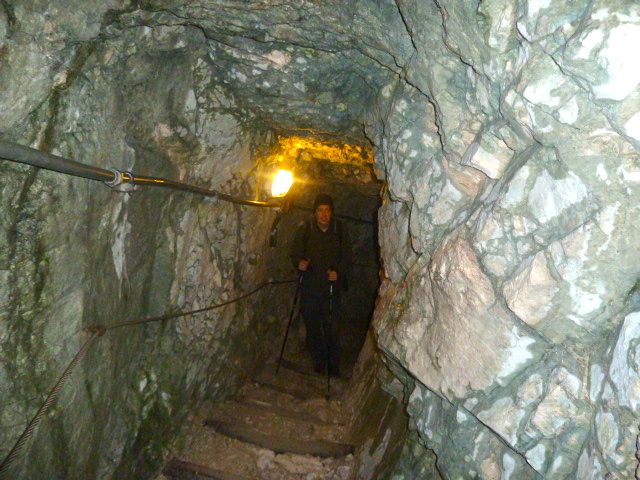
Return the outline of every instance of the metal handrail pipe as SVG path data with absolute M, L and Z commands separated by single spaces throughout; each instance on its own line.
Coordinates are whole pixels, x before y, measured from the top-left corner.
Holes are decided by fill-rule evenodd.
M 104 182 L 111 182 L 115 180 L 115 175 L 112 171 L 70 160 L 60 156 L 44 152 L 28 147 L 11 142 L 6 141 L 0 138 L 0 158 L 7 160 L 30 165 L 66 174 Z
M 123 175 L 122 183 L 131 183 L 142 186 L 158 187 L 188 192 L 216 198 L 238 204 L 250 206 L 276 208 L 281 206 L 280 202 L 265 202 L 241 199 L 231 195 L 214 190 L 204 188 L 193 185 L 158 177 L 153 177 L 133 174 L 132 179 Z
M 115 182 L 118 176 L 122 184 L 157 187 L 188 192 L 248 206 L 275 208 L 281 207 L 281 203 L 276 201 L 266 202 L 241 199 L 222 192 L 164 178 L 141 175 L 137 175 L 130 172 L 119 172 L 85 164 L 52 154 L 4 140 L 0 138 L 0 158 L 10 161 L 29 165 L 65 174 L 104 182 L 108 184 Z

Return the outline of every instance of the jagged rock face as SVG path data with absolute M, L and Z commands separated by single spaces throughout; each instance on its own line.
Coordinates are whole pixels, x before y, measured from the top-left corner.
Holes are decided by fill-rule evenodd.
M 636 220 L 640 196 L 639 138 L 635 127 L 640 99 L 640 74 L 628 63 L 633 56 L 628 42 L 640 35 L 639 7 L 631 2 L 525 2 L 487 1 L 476 6 L 468 2 L 441 2 L 404 8 L 408 30 L 413 33 L 415 54 L 403 70 L 405 78 L 384 88 L 379 102 L 388 114 L 371 118 L 369 131 L 380 147 L 378 157 L 390 189 L 381 212 L 382 248 L 389 278 L 383 286 L 375 323 L 381 347 L 419 382 L 408 402 L 408 410 L 425 444 L 436 451 L 440 472 L 447 478 L 604 478 L 631 478 L 635 467 L 635 439 L 638 431 L 636 341 L 640 228 Z M 407 246 L 397 248 L 398 238 Z
M 268 235 L 274 214 L 271 210 L 253 210 L 188 195 L 153 189 L 132 194 L 115 192 L 98 183 L 1 162 L 0 245 L 0 455 L 3 459 L 62 371 L 87 336 L 81 330 L 91 324 L 110 324 L 173 311 L 200 308 L 239 296 L 268 279 Z M 163 29 L 130 29 L 111 36 L 104 32 L 115 4 L 17 4 L 1 2 L 2 62 L 0 112 L 3 137 L 91 164 L 168 177 L 253 198 L 256 180 L 248 171 L 256 165 L 255 145 L 269 146 L 268 137 L 258 128 L 246 127 L 252 116 L 236 104 L 231 94 L 213 86 L 211 68 L 181 43 L 194 45 L 189 33 Z M 242 303 L 175 321 L 115 330 L 100 338 L 65 386 L 54 410 L 42 423 L 10 472 L 16 478 L 147 478 L 159 468 L 186 415 L 206 397 L 214 398 L 231 393 L 239 375 L 245 375 L 280 333 L 286 303 L 272 301 L 292 294 L 290 285 L 268 288 Z
M 380 212 L 380 241 L 385 274 L 374 324 L 380 346 L 411 394 L 407 409 L 424 445 L 435 452 L 440 473 L 446 478 L 630 478 L 638 420 L 640 74 L 634 49 L 640 39 L 640 8 L 632 1 L 173 2 L 104 2 L 90 7 L 81 2 L 0 3 L 0 118 L 5 136 L 81 159 L 86 156 L 117 167 L 150 166 L 218 186 L 239 166 L 224 162 L 230 152 L 252 163 L 246 147 L 260 142 L 259 128 L 314 130 L 374 142 L 378 174 L 388 186 Z M 194 302 L 202 279 L 218 278 L 215 268 L 198 264 L 198 244 L 185 237 L 194 225 L 220 236 L 205 208 L 141 200 L 130 204 L 79 182 L 3 166 L 0 302 L 13 309 L 20 297 L 22 320 L 27 325 L 38 312 L 98 310 L 84 286 L 85 277 L 124 311 L 137 296 L 120 299 L 125 264 L 129 281 L 154 262 L 139 258 L 135 266 L 121 262 L 122 238 L 142 244 L 176 245 L 196 264 L 180 270 L 177 251 L 163 266 L 178 276 L 193 273 L 193 292 L 163 280 L 165 291 Z M 23 323 L 0 323 L 0 337 L 26 360 L 37 346 L 26 347 L 32 332 L 44 332 L 49 324 L 53 342 L 60 342 L 72 329 L 67 323 L 36 324 L 17 327 Z M 106 278 L 98 280 L 74 259 L 106 252 Z M 0 381 L 30 398 L 42 392 L 0 370 Z M 95 471 L 106 472 L 121 461 L 121 450 L 112 449 Z M 227 236 L 229 263 L 217 269 L 229 276 L 236 246 Z M 69 241 L 60 239 L 83 237 L 71 252 L 60 247 Z M 394 474 L 412 478 L 410 460 Z M 108 212 L 97 214 L 89 204 L 105 204 Z M 46 279 L 55 277 L 72 279 L 64 285 Z M 35 375 L 43 375 L 35 361 L 30 368 Z M 23 400 L 17 414 L 28 416 Z

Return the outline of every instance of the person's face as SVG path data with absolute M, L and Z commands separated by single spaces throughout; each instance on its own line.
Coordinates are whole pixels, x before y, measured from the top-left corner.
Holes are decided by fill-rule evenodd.
M 321 229 L 325 229 L 329 227 L 331 221 L 332 215 L 332 209 L 329 205 L 325 205 L 321 204 L 316 208 L 315 213 L 316 222 Z

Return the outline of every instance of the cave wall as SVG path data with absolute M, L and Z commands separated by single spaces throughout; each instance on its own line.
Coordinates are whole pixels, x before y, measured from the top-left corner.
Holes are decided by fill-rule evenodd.
M 640 11 L 634 2 L 399 2 L 415 52 L 403 67 L 402 78 L 384 88 L 367 130 L 378 147 L 378 161 L 389 185 L 380 214 L 381 248 L 386 273 L 374 322 L 379 344 L 408 386 L 417 379 L 406 408 L 424 444 L 436 453 L 443 478 L 604 478 L 632 478 L 638 422 L 638 305 L 637 283 L 640 271 L 638 211 L 640 190 L 639 132 L 640 76 L 629 46 L 640 34 Z
M 3 459 L 58 377 L 88 335 L 82 330 L 90 324 L 110 324 L 173 311 L 195 309 L 236 297 L 268 279 L 268 233 L 275 213 L 158 189 L 121 193 L 99 183 L 2 161 L 0 165 L 0 455 Z M 253 174 L 258 146 L 268 147 L 271 135 L 253 124 L 251 116 L 236 105 L 232 95 L 216 84 L 198 38 L 180 28 L 128 28 L 110 35 L 108 2 L 94 7 L 79 1 L 55 6 L 48 2 L 14 5 L 2 1 L 3 37 L 0 101 L 0 122 L 3 138 L 91 164 L 176 179 L 252 198 L 259 180 Z M 289 294 L 290 286 L 269 287 L 244 302 L 181 320 L 113 330 L 96 341 L 10 471 L 13 478 L 147 478 L 157 471 L 185 419 L 204 399 L 225 396 L 264 354 L 270 338 L 280 334 L 281 307 L 270 300 L 273 295 Z

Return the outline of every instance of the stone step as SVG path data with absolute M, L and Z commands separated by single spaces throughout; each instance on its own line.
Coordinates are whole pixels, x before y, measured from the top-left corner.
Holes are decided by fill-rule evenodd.
M 221 471 L 207 466 L 174 458 L 167 465 L 163 470 L 164 475 L 171 480 L 250 480 L 252 477 L 242 476 L 238 475 L 232 472 Z
M 266 433 L 262 430 L 251 425 L 219 420 L 206 420 L 205 425 L 214 428 L 217 432 L 238 440 L 267 449 L 279 454 L 288 453 L 302 455 L 310 455 L 322 458 L 342 458 L 354 452 L 354 446 L 349 444 L 319 439 L 301 439 L 290 434 L 276 433 Z
M 263 412 L 273 414 L 290 419 L 308 423 L 320 426 L 327 425 L 340 426 L 344 426 L 345 422 L 332 421 L 328 421 L 313 412 L 307 412 L 294 409 L 279 405 L 275 405 L 255 399 L 234 399 L 235 403 L 244 407 L 251 407 L 258 410 L 262 410 Z
M 281 391 L 300 399 L 309 399 L 327 396 L 327 382 L 325 376 L 301 372 L 302 368 L 293 369 L 283 364 L 276 376 L 276 366 L 273 364 L 268 364 L 254 379 L 255 382 L 267 387 Z M 344 379 L 336 378 L 331 378 L 330 385 L 330 398 L 339 398 L 344 391 L 347 383 Z
M 284 368 L 297 373 L 316 378 L 319 377 L 326 378 L 324 372 L 318 373 L 313 370 L 310 365 L 303 365 L 283 358 L 281 362 L 281 369 Z
M 257 429 L 263 432 L 293 436 L 300 440 L 326 440 L 334 442 L 339 442 L 343 440 L 344 432 L 340 426 L 320 421 L 309 422 L 305 419 L 282 415 L 279 408 L 268 408 L 250 403 L 240 403 L 228 401 L 215 404 L 211 409 L 201 412 L 204 419 L 203 423 L 210 420 L 241 425 Z
M 251 403 L 266 409 L 273 409 L 281 412 L 282 416 L 289 416 L 313 422 L 321 422 L 338 425 L 345 425 L 347 422 L 343 415 L 342 402 L 338 400 L 328 400 L 323 397 L 304 399 L 299 398 L 277 389 L 251 382 L 244 385 L 232 399 L 239 403 Z
M 271 379 L 258 376 L 253 381 L 263 387 L 280 392 L 280 393 L 287 394 L 300 400 L 307 400 L 319 397 L 319 393 L 316 389 L 312 390 L 305 388 L 299 388 L 294 385 L 288 385 L 281 382 L 275 382 Z
M 338 458 L 323 458 L 286 453 L 277 454 L 270 450 L 231 437 L 199 424 L 194 424 L 190 430 L 187 442 L 181 454 L 172 463 L 182 468 L 173 472 L 167 469 L 162 479 L 181 480 L 207 480 L 211 478 L 225 480 L 300 480 L 306 478 L 311 472 L 315 478 L 328 478 L 343 479 L 352 478 L 353 456 Z

